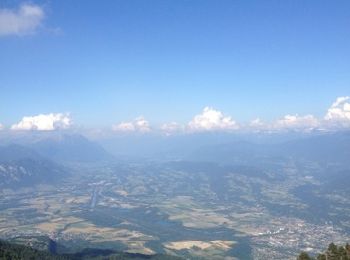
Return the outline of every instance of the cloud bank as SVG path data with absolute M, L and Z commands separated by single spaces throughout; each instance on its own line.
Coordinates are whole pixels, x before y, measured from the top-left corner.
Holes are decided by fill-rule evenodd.
M 143 133 L 148 132 L 151 130 L 149 122 L 143 117 L 141 116 L 136 118 L 132 121 L 128 122 L 122 122 L 118 124 L 112 126 L 112 128 L 114 131 L 121 132 L 139 132 Z
M 61 129 L 68 129 L 71 125 L 71 119 L 69 115 L 68 114 L 56 113 L 52 113 L 50 114 L 42 114 L 35 116 L 29 116 L 23 117 L 21 121 L 16 124 L 12 125 L 11 128 L 13 130 L 28 130 L 49 131 Z
M 301 116 L 297 114 L 293 115 L 287 115 L 271 123 L 267 123 L 263 122 L 259 119 L 252 120 L 247 129 L 263 131 L 304 131 L 318 130 L 329 131 L 350 128 L 350 102 L 349 104 L 350 97 L 346 96 L 344 97 L 338 97 L 334 103 L 329 107 L 324 117 L 322 118 L 318 118 L 310 114 Z
M 346 96 L 337 98 L 335 102 L 330 107 L 322 119 L 310 114 L 305 115 L 289 114 L 283 116 L 271 122 L 264 122 L 259 117 L 247 123 L 238 124 L 231 116 L 226 115 L 222 112 L 211 107 L 205 107 L 202 112 L 196 115 L 186 124 L 180 124 L 176 122 L 165 123 L 158 128 L 151 128 L 166 135 L 170 135 L 178 133 L 188 133 L 216 131 L 229 132 L 237 131 L 270 132 L 292 131 L 307 132 L 316 130 L 329 131 L 340 129 L 349 128 L 350 124 L 350 97 Z M 123 122 L 113 126 L 113 130 L 121 132 L 151 132 L 150 124 L 142 117 L 140 117 L 130 122 Z
M 239 128 L 238 124 L 229 116 L 224 116 L 222 112 L 218 110 L 216 110 L 210 107 L 205 107 L 202 112 L 202 113 L 195 116 L 194 117 L 188 124 L 188 129 L 191 131 L 203 131 L 224 130 L 234 130 Z
M 112 126 L 112 128 L 115 132 L 126 133 L 143 133 L 156 132 L 168 135 L 185 133 L 210 132 L 208 131 L 219 132 L 247 131 L 260 132 L 270 132 L 293 131 L 306 132 L 315 131 L 335 131 L 345 129 L 350 130 L 350 97 L 344 96 L 336 99 L 327 110 L 323 117 L 316 117 L 310 114 L 305 115 L 289 114 L 271 122 L 264 122 L 259 117 L 247 123 L 242 123 L 238 124 L 231 116 L 226 115 L 222 112 L 211 107 L 205 107 L 202 112 L 196 115 L 186 124 L 181 124 L 173 121 L 169 123 L 165 123 L 158 127 L 151 127 L 150 122 L 141 116 L 134 119 L 135 120 L 121 122 Z M 69 114 L 55 113 L 43 114 L 23 117 L 21 121 L 11 126 L 10 130 L 33 130 L 46 131 L 70 128 L 72 122 Z M 0 123 L 0 130 L 5 128 Z
M 162 132 L 169 136 L 170 135 L 183 132 L 184 130 L 184 126 L 175 122 L 169 122 L 171 123 L 166 123 L 161 126 L 160 129 Z
M 339 127 L 346 127 L 350 126 L 350 102 L 349 104 L 350 97 L 348 96 L 344 96 L 346 97 L 338 97 L 328 110 L 327 113 L 324 118 L 327 122 L 329 124 L 333 124 Z
M 18 10 L 8 9 L 0 9 L 0 36 L 15 35 L 23 35 L 35 33 L 42 23 L 44 19 L 45 15 L 43 8 L 37 5 L 33 4 L 27 4 L 27 3 L 19 6 Z
M 318 119 L 312 115 L 299 116 L 298 114 L 294 115 L 286 115 L 282 118 L 277 120 L 272 126 L 272 128 L 279 129 L 304 130 L 310 130 L 315 129 L 320 126 L 320 123 Z

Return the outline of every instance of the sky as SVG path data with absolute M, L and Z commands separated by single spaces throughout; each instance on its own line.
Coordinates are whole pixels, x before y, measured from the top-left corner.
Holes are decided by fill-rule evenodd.
M 324 128 L 330 125 L 350 127 L 350 104 L 347 98 L 350 94 L 350 1 L 293 0 L 275 1 L 154 0 L 150 1 L 134 0 L 86 1 L 54 0 L 32 1 L 0 0 L 0 128 L 15 130 L 51 130 L 70 127 L 109 128 L 115 131 L 148 132 L 154 129 L 169 131 L 234 130 L 251 127 L 258 128 Z

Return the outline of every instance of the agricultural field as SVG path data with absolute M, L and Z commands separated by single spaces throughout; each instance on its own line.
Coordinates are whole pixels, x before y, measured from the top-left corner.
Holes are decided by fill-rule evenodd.
M 291 160 L 275 167 L 273 171 L 268 166 L 258 170 L 247 167 L 225 167 L 215 164 L 204 166 L 199 163 L 184 162 L 136 164 L 111 164 L 104 167 L 92 167 L 78 171 L 59 185 L 38 185 L 30 188 L 6 189 L 1 190 L 0 205 L 0 237 L 4 239 L 23 240 L 34 235 L 40 237 L 46 236 L 60 245 L 56 250 L 60 252 L 74 252 L 88 247 L 99 248 L 110 248 L 132 253 L 150 254 L 161 253 L 192 258 L 225 259 L 261 259 L 271 257 L 276 258 L 293 259 L 300 250 L 315 252 L 323 248 L 331 241 L 344 241 L 349 234 L 349 221 L 346 215 L 350 206 L 350 197 L 329 193 L 325 196 L 316 195 L 322 191 L 321 181 L 312 175 L 319 168 L 306 164 L 297 166 Z M 309 210 L 311 202 L 301 196 L 307 187 L 314 187 L 312 191 L 316 199 L 328 207 L 328 211 L 316 218 L 311 217 Z

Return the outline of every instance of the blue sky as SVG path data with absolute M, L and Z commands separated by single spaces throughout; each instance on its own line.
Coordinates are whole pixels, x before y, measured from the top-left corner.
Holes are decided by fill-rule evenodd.
M 36 1 L 26 2 L 5 0 L 0 3 L 1 12 L 18 14 L 22 5 L 38 7 L 44 13 L 28 27 L 15 32 L 5 31 L 8 22 L 0 17 L 0 123 L 11 126 L 25 116 L 54 113 L 69 113 L 76 124 L 88 127 L 107 127 L 118 122 L 131 120 L 141 115 L 156 125 L 173 121 L 185 124 L 191 120 L 207 106 L 214 108 L 240 122 L 248 122 L 256 117 L 266 120 L 275 120 L 289 114 L 324 116 L 331 105 L 339 97 L 349 96 L 350 89 L 350 1 L 208 1 L 204 0 L 100 1 Z

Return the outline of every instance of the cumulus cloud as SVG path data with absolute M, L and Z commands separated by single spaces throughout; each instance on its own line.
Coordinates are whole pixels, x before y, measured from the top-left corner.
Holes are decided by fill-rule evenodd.
M 276 129 L 280 129 L 299 130 L 309 130 L 314 129 L 320 126 L 320 123 L 318 119 L 312 115 L 310 115 L 300 116 L 296 114 L 297 115 L 286 115 L 282 118 L 278 120 L 273 124 L 273 128 Z
M 122 123 L 113 126 L 113 130 L 118 131 L 123 131 L 128 132 L 137 130 L 136 129 L 136 128 L 133 122 L 120 122 Z
M 249 132 L 249 130 L 256 131 L 261 131 L 268 130 L 270 127 L 270 125 L 266 123 L 259 118 L 256 118 L 252 120 L 246 125 L 246 128 Z
M 13 35 L 22 35 L 31 34 L 35 32 L 42 23 L 44 19 L 45 15 L 43 8 L 39 6 L 34 4 L 30 4 L 26 3 L 19 6 L 19 8 L 15 10 L 13 9 L 0 9 L 0 36 Z
M 161 129 L 165 131 L 175 131 L 179 130 L 183 128 L 184 127 L 176 122 L 169 122 L 171 123 L 166 123 L 161 126 Z
M 344 96 L 346 97 L 338 97 L 328 110 L 324 118 L 328 123 L 333 122 L 339 124 L 346 125 L 350 125 L 350 102 L 349 104 L 350 97 L 348 96 Z
M 265 123 L 258 119 L 253 119 L 248 126 L 251 130 L 274 131 L 290 130 L 297 131 L 321 130 L 325 130 L 329 131 L 338 129 L 339 128 L 350 127 L 350 102 L 349 104 L 350 97 L 346 96 L 344 97 L 338 97 L 328 110 L 324 118 L 318 118 L 310 114 L 302 116 L 297 115 L 299 114 L 291 115 L 287 115 L 271 123 Z
M 4 127 L 0 122 L 0 130 L 4 129 Z
M 224 130 L 231 130 L 238 129 L 239 127 L 237 123 L 229 116 L 224 116 L 222 112 L 214 109 L 210 107 L 205 107 L 202 112 L 201 114 L 195 116 L 188 124 L 188 126 L 189 130 L 194 131 L 203 131 Z
M 184 126 L 179 124 L 176 122 L 169 122 L 171 123 L 166 123 L 161 126 L 161 131 L 165 133 L 167 135 L 169 135 L 180 132 L 184 130 Z
M 250 127 L 256 128 L 260 128 L 265 126 L 265 123 L 259 118 L 255 118 L 257 119 L 253 119 L 249 124 Z
M 143 117 L 141 116 L 136 118 L 133 121 L 129 122 L 122 122 L 118 124 L 112 126 L 112 128 L 114 131 L 125 132 L 148 132 L 151 130 L 149 122 Z
M 299 116 L 298 113 L 294 115 L 286 115 L 281 118 L 276 120 L 272 122 L 264 122 L 259 117 L 249 122 L 247 126 L 247 130 L 250 131 L 274 132 L 283 131 L 308 131 L 320 128 L 321 122 L 317 118 L 312 115 Z
M 56 113 L 53 113 L 49 114 L 42 114 L 35 116 L 31 116 L 23 117 L 21 121 L 16 124 L 12 125 L 11 128 L 13 130 L 31 130 L 48 131 L 60 129 L 66 129 L 70 127 L 71 125 L 71 119 L 69 115 L 68 114 Z

